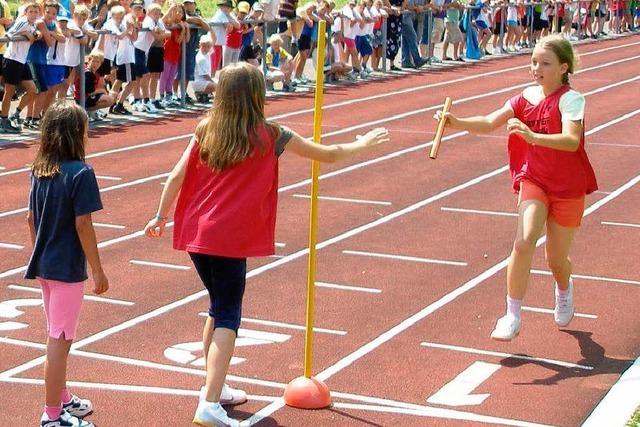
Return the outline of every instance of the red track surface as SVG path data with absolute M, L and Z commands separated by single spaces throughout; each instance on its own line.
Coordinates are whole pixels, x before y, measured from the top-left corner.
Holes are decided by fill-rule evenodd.
M 456 100 L 477 97 L 453 106 L 461 115 L 488 112 L 522 89 L 500 90 L 529 82 L 524 56 L 465 66 L 453 72 L 430 72 L 326 90 L 325 106 L 352 100 L 351 104 L 326 108 L 324 124 L 325 143 L 349 140 L 378 121 L 391 130 L 392 143 L 362 155 L 347 164 L 322 165 L 321 195 L 384 202 L 388 204 L 361 204 L 320 200 L 318 281 L 376 289 L 379 293 L 317 288 L 316 327 L 344 332 L 315 334 L 314 372 L 326 380 L 334 394 L 334 409 L 305 412 L 269 403 L 283 395 L 281 386 L 302 373 L 304 331 L 250 322 L 255 319 L 304 325 L 308 200 L 292 195 L 308 193 L 309 162 L 285 154 L 281 160 L 281 190 L 277 234 L 279 258 L 252 259 L 244 308 L 244 329 L 279 334 L 265 337 L 279 342 L 238 347 L 235 355 L 246 360 L 231 367 L 230 383 L 245 388 L 253 398 L 230 411 L 233 417 L 245 419 L 257 413 L 267 417 L 258 425 L 425 425 L 434 426 L 523 423 L 571 426 L 580 424 L 620 375 L 639 355 L 640 318 L 635 314 L 639 294 L 636 250 L 640 229 L 603 225 L 600 221 L 637 223 L 640 216 L 640 189 L 637 184 L 640 159 L 636 116 L 617 122 L 588 136 L 588 148 L 602 191 L 587 198 L 591 208 L 573 249 L 574 273 L 601 279 L 576 278 L 576 310 L 598 318 L 576 317 L 568 330 L 557 330 L 550 314 L 525 312 L 522 335 L 511 343 L 496 343 L 487 338 L 504 305 L 505 262 L 515 230 L 516 218 L 443 210 L 449 208 L 515 212 L 515 200 L 509 189 L 503 130 L 484 137 L 461 135 L 443 143 L 438 161 L 428 160 L 428 147 L 410 149 L 429 142 L 436 127 L 430 116 L 446 94 Z M 204 372 L 191 359 L 180 363 L 164 356 L 168 347 L 199 340 L 207 300 L 193 270 L 174 270 L 129 263 L 138 260 L 190 266 L 187 255 L 171 250 L 171 239 L 149 240 L 134 234 L 155 211 L 164 176 L 141 180 L 168 172 L 189 140 L 186 136 L 150 146 L 90 158 L 98 175 L 120 177 L 121 181 L 101 181 L 105 210 L 95 215 L 95 222 L 122 225 L 123 229 L 97 228 L 99 241 L 110 243 L 100 251 L 113 288 L 105 297 L 134 303 L 126 306 L 86 300 L 68 377 L 77 393 L 92 398 L 97 412 L 90 418 L 100 426 L 189 426 Z M 638 77 L 640 38 L 632 37 L 581 46 L 583 72 L 573 78 L 575 88 L 587 95 L 587 129 L 593 129 L 639 109 L 640 80 L 621 82 Z M 40 307 L 22 307 L 23 314 L 6 320 L 29 325 L 19 329 L 0 332 L 0 362 L 1 420 L 13 419 L 12 425 L 34 425 L 43 406 L 41 349 L 46 336 Z M 0 248 L 0 301 L 39 297 L 14 285 L 36 287 L 10 271 L 25 265 L 29 256 L 28 233 L 23 212 L 10 213 L 26 206 L 29 174 L 15 171 L 33 159 L 34 147 L 24 144 L 2 148 L 0 155 L 0 242 L 26 246 L 21 250 Z M 191 115 L 92 132 L 90 154 L 191 133 L 199 117 Z M 427 403 L 427 399 L 476 361 L 496 364 L 496 371 L 471 392 L 489 396 L 480 404 L 453 406 L 449 402 Z M 311 95 L 270 100 L 266 113 L 307 136 L 312 130 Z M 525 303 L 528 307 L 553 307 L 552 279 L 547 275 L 533 274 Z M 448 265 L 355 255 L 342 251 L 360 251 L 461 262 L 467 265 Z M 459 351 L 458 347 L 550 359 L 545 361 Z M 546 271 L 542 248 L 534 260 L 534 269 Z M 619 193 L 611 193 L 635 178 L 633 184 Z M 559 366 L 555 361 L 577 364 L 585 368 Z M 461 82 L 445 83 L 467 76 L 478 76 Z M 610 280 L 625 278 L 637 286 Z

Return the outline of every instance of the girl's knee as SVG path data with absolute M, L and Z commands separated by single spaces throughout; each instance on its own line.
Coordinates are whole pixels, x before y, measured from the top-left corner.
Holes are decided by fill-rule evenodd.
M 514 240 L 513 249 L 515 253 L 522 254 L 529 253 L 534 251 L 536 246 L 535 240 L 528 239 L 524 238 Z

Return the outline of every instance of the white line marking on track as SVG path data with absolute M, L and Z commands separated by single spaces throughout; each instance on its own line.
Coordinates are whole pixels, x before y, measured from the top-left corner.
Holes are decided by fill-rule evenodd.
M 640 145 L 636 144 L 629 144 L 609 143 L 605 143 L 589 142 L 588 145 L 605 146 L 617 147 L 632 148 L 640 148 Z
M 381 289 L 365 287 L 352 286 L 342 285 L 324 282 L 316 282 L 316 287 L 335 289 L 350 291 L 369 293 L 381 293 L 382 291 Z
M 284 243 L 276 242 L 275 245 L 277 247 L 282 248 L 286 247 L 286 244 Z
M 523 306 L 520 308 L 524 311 L 547 314 L 554 314 L 554 310 L 545 308 L 527 306 Z M 597 319 L 598 317 L 597 315 L 580 313 L 574 313 L 575 318 L 576 317 L 592 319 Z
M 474 394 L 473 391 L 500 369 L 502 365 L 480 361 L 474 361 L 472 364 L 427 399 L 427 403 L 451 406 L 481 405 L 490 395 L 490 393 Z
M 350 255 L 355 255 L 371 257 L 383 258 L 414 262 L 434 264 L 450 265 L 455 266 L 465 266 L 469 265 L 465 262 L 444 260 L 400 255 L 388 254 L 372 252 L 361 251 L 351 250 L 343 250 L 342 253 Z
M 0 166 L 0 170 L 6 170 L 6 167 Z
M 425 417 L 438 418 L 449 420 L 461 420 L 485 423 L 496 425 L 501 425 L 527 427 L 552 427 L 548 425 L 532 423 L 513 419 L 502 418 L 442 408 L 424 407 L 421 409 L 416 409 L 398 408 L 386 406 L 379 406 L 334 402 L 333 406 L 338 408 L 362 411 L 368 411 L 392 413 Z M 251 417 L 247 422 L 251 425 Z M 242 425 L 246 425 L 243 421 Z M 280 402 L 273 402 L 275 404 Z
M 502 216 L 514 217 L 518 217 L 518 213 L 498 211 L 485 210 L 469 209 L 461 208 L 445 207 L 441 207 L 442 211 L 454 212 L 465 213 L 469 213 L 485 215 Z
M 7 243 L 0 242 L 0 249 L 9 249 L 20 250 L 24 249 L 24 246 L 22 245 Z
M 626 370 L 592 412 L 582 425 L 583 427 L 620 426 L 633 425 L 627 423 L 635 412 L 639 402 L 638 393 L 640 389 L 640 359 L 638 357 L 631 367 Z
M 171 269 L 188 271 L 192 268 L 189 266 L 166 263 L 139 260 L 131 259 L 133 260 L 129 260 L 130 264 L 145 266 L 164 268 Z
M 424 347 L 468 353 L 513 359 L 525 360 L 527 361 L 538 362 L 555 365 L 567 368 L 576 368 L 584 370 L 594 370 L 592 366 L 583 365 L 557 360 L 517 354 L 512 354 L 466 347 L 428 342 L 422 342 L 420 345 Z
M 611 193 L 608 191 L 597 190 L 593 193 L 607 195 Z
M 625 223 L 617 222 L 605 221 L 601 221 L 601 224 L 605 225 L 616 226 L 629 227 L 636 228 L 640 228 L 640 224 Z
M 105 228 L 115 229 L 119 229 L 121 230 L 126 228 L 127 227 L 123 225 L 111 224 L 95 222 L 93 223 L 94 227 Z
M 345 198 L 326 196 L 318 196 L 318 199 L 323 200 L 344 202 L 360 204 L 368 204 L 381 205 L 388 206 L 392 204 L 391 202 L 383 201 L 367 200 L 361 199 Z M 293 194 L 293 197 L 299 198 L 310 199 L 311 195 L 301 194 Z
M 21 266 L 23 267 L 19 267 L 8 270 L 0 273 L 0 279 L 12 276 L 26 271 L 27 270 L 27 266 Z
M 131 306 L 135 305 L 134 302 L 116 299 L 96 296 L 92 295 L 84 295 L 83 299 L 90 301 L 99 302 L 116 305 Z M 25 286 L 13 284 L 9 284 L 7 288 L 12 289 L 41 294 L 42 293 L 41 289 Z
M 109 176 L 101 175 L 96 175 L 96 178 L 99 179 L 111 181 L 122 181 L 122 178 L 120 177 Z
M 246 318 L 242 317 L 242 322 L 265 325 L 266 326 L 281 327 L 279 328 L 298 330 L 306 330 L 306 327 L 303 325 L 299 325 L 288 323 L 266 320 L 257 319 L 251 318 Z M 337 335 L 343 336 L 348 334 L 346 331 L 314 327 L 313 332 Z M 206 315 L 208 313 L 200 313 Z
M 637 281 L 625 279 L 614 278 L 598 276 L 586 275 L 576 274 L 572 273 L 571 276 L 573 278 L 586 280 L 599 281 L 612 282 L 616 283 L 636 285 L 640 285 L 640 281 Z M 535 274 L 548 276 L 552 276 L 552 273 L 549 271 L 535 269 L 531 269 L 531 274 Z

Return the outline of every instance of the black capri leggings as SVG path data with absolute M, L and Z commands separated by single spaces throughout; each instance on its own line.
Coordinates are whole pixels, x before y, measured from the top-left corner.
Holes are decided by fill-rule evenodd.
M 241 316 L 242 300 L 245 288 L 246 266 L 246 258 L 231 258 L 194 253 L 189 253 L 197 272 L 209 294 L 210 302 L 208 313 L 214 320 L 214 328 L 225 328 L 230 329 L 237 333 L 240 324 Z

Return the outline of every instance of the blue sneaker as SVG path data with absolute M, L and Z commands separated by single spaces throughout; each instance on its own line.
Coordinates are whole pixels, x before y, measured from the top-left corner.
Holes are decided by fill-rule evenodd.
M 42 416 L 41 419 L 40 427 L 95 427 L 93 423 L 78 418 L 71 415 L 66 411 L 62 410 L 61 414 L 55 420 L 50 420 L 45 411 Z
M 93 409 L 91 401 L 87 399 L 82 399 L 75 395 L 72 395 L 72 399 L 67 403 L 63 403 L 62 407 L 63 411 L 67 412 L 71 415 L 78 418 L 83 418 L 93 412 Z

